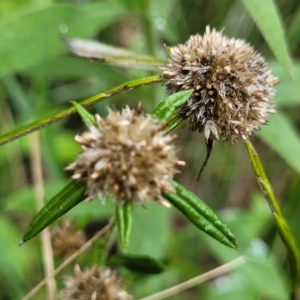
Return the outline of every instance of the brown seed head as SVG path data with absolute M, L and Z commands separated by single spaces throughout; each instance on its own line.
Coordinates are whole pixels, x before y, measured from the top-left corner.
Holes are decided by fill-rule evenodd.
M 70 220 L 65 220 L 58 226 L 52 228 L 51 232 L 51 236 L 52 244 L 54 252 L 57 256 L 64 257 L 68 256 L 72 254 L 77 250 L 84 244 L 86 240 L 83 231 L 78 228 L 74 226 Z
M 229 140 L 233 142 L 240 140 L 245 140 L 265 123 L 268 114 L 275 112 L 273 100 L 275 94 L 274 85 L 280 81 L 268 70 L 265 59 L 243 40 L 225 37 L 213 28 L 212 32 L 208 26 L 203 36 L 197 35 L 191 36 L 185 44 L 181 44 L 171 47 L 167 66 L 162 68 L 163 72 L 164 84 L 170 94 L 183 90 L 194 89 L 193 93 L 189 100 L 179 109 L 178 117 L 188 122 L 190 130 L 204 132 L 206 139 L 212 138 L 218 140 Z
M 64 300 L 72 300 L 76 299 L 85 300 L 130 300 L 133 298 L 123 290 L 123 286 L 122 281 L 117 275 L 115 271 L 105 268 L 99 266 L 95 266 L 83 272 L 81 272 L 78 266 L 75 269 L 75 277 L 65 277 L 64 282 L 64 288 L 59 294 L 59 299 Z
M 106 121 L 97 116 L 97 126 L 89 128 L 88 132 L 76 137 L 76 141 L 82 145 L 83 153 L 79 155 L 76 161 L 68 166 L 68 170 L 74 170 L 73 178 L 87 180 L 88 194 L 91 199 L 98 196 L 102 199 L 112 196 L 119 201 L 129 201 L 140 203 L 146 200 L 158 200 L 162 191 L 168 191 L 172 190 L 171 180 L 176 172 L 176 166 L 178 162 L 174 145 L 172 143 L 174 136 L 164 135 L 162 129 L 162 125 L 152 118 L 127 107 L 120 112 L 110 110 Z

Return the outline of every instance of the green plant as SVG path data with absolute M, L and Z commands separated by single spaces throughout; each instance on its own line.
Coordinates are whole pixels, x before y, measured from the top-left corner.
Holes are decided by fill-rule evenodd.
M 92 238 L 93 246 L 90 250 L 91 255 L 77 258 L 81 265 L 105 264 L 120 270 L 136 297 L 152 293 L 174 283 L 197 274 L 201 271 L 194 266 L 194 260 L 207 269 L 205 261 L 194 248 L 204 252 L 203 257 L 212 257 L 224 263 L 242 253 L 244 264 L 227 277 L 233 284 L 231 289 L 223 292 L 225 275 L 202 290 L 196 290 L 190 295 L 196 299 L 200 293 L 207 300 L 217 297 L 251 299 L 258 295 L 281 299 L 288 296 L 286 275 L 278 275 L 279 263 L 268 257 L 271 246 L 281 262 L 286 258 L 275 237 L 274 229 L 278 230 L 288 251 L 290 274 L 290 296 L 294 297 L 297 287 L 299 263 L 296 232 L 294 238 L 285 219 L 292 219 L 291 228 L 297 226 L 297 206 L 300 141 L 291 119 L 297 121 L 297 115 L 286 107 L 299 105 L 297 84 L 290 82 L 277 62 L 271 62 L 271 67 L 282 82 L 277 89 L 277 113 L 269 117 L 269 125 L 263 127 L 259 135 L 293 171 L 288 171 L 288 180 L 283 178 L 284 194 L 288 201 L 283 217 L 269 182 L 251 144 L 246 142 L 253 168 L 266 196 L 270 200 L 276 226 L 272 222 L 266 209 L 257 195 L 253 205 L 240 214 L 231 209 L 221 214 L 223 222 L 214 211 L 224 207 L 224 200 L 236 184 L 236 191 L 242 189 L 239 183 L 243 176 L 244 158 L 239 145 L 225 151 L 222 145 L 216 146 L 200 183 L 204 190 L 200 192 L 196 186 L 196 176 L 193 162 L 197 152 L 204 154 L 204 149 L 194 138 L 187 143 L 190 133 L 179 131 L 178 143 L 187 163 L 187 171 L 182 170 L 173 183 L 174 191 L 165 191 L 161 194 L 192 223 L 185 223 L 186 235 L 181 234 L 180 216 L 163 207 L 151 203 L 146 204 L 147 210 L 122 203 L 114 206 L 111 198 L 103 207 L 94 201 L 88 204 L 80 203 L 86 197 L 84 181 L 73 181 L 66 186 L 66 176 L 62 170 L 79 151 L 72 139 L 73 131 L 78 132 L 82 122 L 75 116 L 65 119 L 78 111 L 87 127 L 94 126 L 94 117 L 84 109 L 88 107 L 102 116 L 107 113 L 102 103 L 109 102 L 110 106 L 124 107 L 136 99 L 143 99 L 144 109 L 161 122 L 166 122 L 165 131 L 174 130 L 182 121 L 177 109 L 191 97 L 191 91 L 176 93 L 166 98 L 164 88 L 151 84 L 163 82 L 163 77 L 148 72 L 164 66 L 166 57 L 159 41 L 159 36 L 172 44 L 187 38 L 192 21 L 185 16 L 191 13 L 191 19 L 195 18 L 191 3 L 166 1 L 162 4 L 157 1 L 115 1 L 74 5 L 43 3 L 44 7 L 14 19 L 4 21 L 0 26 L 0 35 L 3 42 L 0 48 L 3 93 L 1 101 L 3 134 L 0 138 L 0 143 L 4 144 L 36 131 L 28 142 L 26 137 L 2 147 L 2 166 L 8 169 L 8 184 L 1 187 L 1 192 L 8 197 L 3 205 L 5 214 L 1 215 L 4 231 L 2 238 L 13 250 L 20 231 L 24 231 L 34 211 L 34 195 L 43 202 L 43 185 L 46 195 L 54 195 L 37 215 L 23 236 L 23 243 L 34 236 L 66 212 L 82 228 L 100 220 L 107 223 L 110 216 L 115 215 L 106 228 Z M 215 1 L 209 1 L 205 10 L 214 9 L 218 11 L 217 18 L 213 19 L 214 13 L 207 14 L 215 27 L 220 27 L 226 13 L 236 17 L 242 12 L 241 23 L 254 24 L 247 11 L 252 15 L 274 54 L 289 76 L 299 73 L 299 65 L 289 55 L 279 15 L 273 2 L 245 1 L 246 10 L 237 0 L 234 4 L 226 4 L 222 11 L 217 9 Z M 99 34 L 108 43 L 116 44 L 112 34 L 118 25 L 126 32 L 126 26 L 138 32 L 118 34 L 117 38 L 128 46 L 126 39 L 131 38 L 134 51 L 101 45 L 101 56 L 92 58 L 106 63 L 129 68 L 124 70 L 61 55 L 66 49 L 58 35 L 86 38 Z M 32 267 L 25 261 L 32 256 L 36 266 L 40 265 L 37 242 L 33 240 L 3 260 L 3 274 L 8 285 L 16 289 L 7 291 L 11 297 L 21 297 L 31 288 L 26 286 L 24 273 Z M 290 12 L 289 41 L 296 50 L 298 42 L 296 33 L 299 15 Z M 272 185 L 286 167 L 279 161 L 268 166 Z M 116 225 L 118 229 L 121 249 L 129 254 L 114 253 L 111 249 Z M 239 251 L 228 249 L 198 234 L 197 227 L 220 242 Z M 258 140 L 254 139 L 263 161 L 267 160 L 269 151 Z M 36 5 L 33 0 L 15 7 L 1 5 L 0 11 L 12 10 L 16 13 L 24 5 Z M 30 168 L 33 184 L 25 191 L 25 174 Z M 67 108 L 56 109 L 57 103 L 76 100 Z M 259 35 L 255 30 L 250 40 L 258 45 Z M 196 29 L 202 31 L 208 20 L 202 19 Z M 210 133 L 205 133 L 209 152 L 212 147 L 210 139 Z M 214 202 L 204 203 L 199 199 L 198 194 L 204 199 L 215 198 Z M 14 119 L 17 124 L 16 129 L 7 133 L 7 127 L 12 127 Z M 46 282 L 50 288 L 51 277 L 48 269 Z M 256 239 L 264 232 L 266 243 Z M 13 219 L 20 220 L 17 228 L 11 223 Z M 31 287 L 37 280 L 33 276 L 28 283 Z M 70 39 L 66 43 L 74 49 L 74 40 Z M 139 276 L 143 273 L 160 274 L 155 276 Z M 267 277 L 271 280 L 266 285 L 260 282 Z M 80 102 L 76 101 L 92 94 L 97 94 Z M 20 189 L 21 193 L 11 194 L 12 189 Z M 261 43 L 261 50 L 268 55 L 267 49 Z M 233 26 L 228 18 L 226 30 Z M 75 254 L 63 267 L 76 258 Z M 44 175 L 40 172 L 44 161 Z M 145 33 L 141 39 L 138 30 Z M 173 219 L 172 227 L 166 225 Z M 28 157 L 31 163 L 31 168 L 26 161 Z M 259 279 L 258 273 L 266 274 Z M 14 268 L 11 264 L 17 258 Z M 213 290 L 213 284 L 220 287 Z M 138 52 L 148 52 L 139 56 Z M 216 188 L 221 183 L 219 193 Z M 162 259 L 165 255 L 170 261 Z

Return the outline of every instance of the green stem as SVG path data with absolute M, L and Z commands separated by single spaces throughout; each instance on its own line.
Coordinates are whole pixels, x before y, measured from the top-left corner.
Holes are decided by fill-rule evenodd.
M 0 145 L 2 145 L 33 132 L 44 127 L 61 120 L 77 112 L 76 108 L 73 106 L 65 110 L 59 112 L 51 116 L 35 122 L 31 123 L 12 131 L 0 136 Z M 110 89 L 100 93 L 80 102 L 79 102 L 83 107 L 87 107 L 105 99 L 120 93 L 137 88 L 141 86 L 148 85 L 161 82 L 162 78 L 158 75 L 153 75 L 155 76 L 151 76 L 129 81 L 114 87 Z
M 281 210 L 272 188 L 267 177 L 258 155 L 250 141 L 246 141 L 245 144 L 251 163 L 254 172 L 258 180 L 258 182 L 263 192 L 268 203 L 274 218 L 278 232 L 281 238 L 287 249 L 291 278 L 291 286 L 292 294 L 294 294 L 297 281 L 298 280 L 300 264 L 299 257 L 299 250 L 297 244 L 289 226 L 284 217 Z

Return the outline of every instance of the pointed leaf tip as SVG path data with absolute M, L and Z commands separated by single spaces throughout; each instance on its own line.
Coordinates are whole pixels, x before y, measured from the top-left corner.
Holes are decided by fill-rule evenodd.
M 43 230 L 49 225 L 85 199 L 86 183 L 82 181 L 77 181 L 73 180 L 67 185 L 63 189 L 47 202 L 45 206 L 41 209 L 33 219 L 31 223 L 28 227 L 25 232 L 21 243 L 24 243 L 30 239 L 34 237 Z
M 194 194 L 176 182 L 174 180 L 173 185 L 175 189 L 175 193 L 168 192 L 164 192 L 163 196 L 179 210 L 190 221 L 197 227 L 221 243 L 229 247 L 234 249 L 238 249 L 237 243 L 235 238 L 227 226 L 210 207 L 209 207 L 199 198 Z
M 80 116 L 81 116 L 82 120 L 88 128 L 96 124 L 96 122 L 95 117 L 91 114 L 81 105 L 75 101 L 70 101 L 76 109 Z

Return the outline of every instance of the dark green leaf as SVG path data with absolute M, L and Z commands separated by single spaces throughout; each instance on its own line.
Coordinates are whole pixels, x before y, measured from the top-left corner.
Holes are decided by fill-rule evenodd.
M 193 193 L 186 189 L 181 185 L 175 181 L 174 180 L 173 185 L 175 188 L 177 195 L 178 195 L 183 199 L 187 201 L 195 210 L 203 215 L 207 219 L 214 224 L 215 227 L 217 228 L 235 244 L 236 244 L 236 241 L 234 236 L 229 229 L 226 224 L 222 222 L 213 210 L 209 207 L 202 201 Z
M 182 186 L 176 182 L 172 182 L 176 192 L 175 193 L 165 192 L 164 191 L 163 196 L 169 201 L 187 217 L 193 224 L 206 233 L 220 242 L 229 247 L 236 249 L 237 247 L 236 241 L 232 233 L 228 228 L 212 209 L 208 207 L 205 203 L 194 194 L 186 189 Z
M 115 256 L 114 256 L 109 260 L 109 264 L 113 265 L 114 266 L 123 266 L 132 271 L 140 273 L 149 274 L 157 274 L 161 273 L 165 270 L 165 266 L 162 262 L 157 259 L 148 256 L 140 255 L 128 255 L 120 254 Z
M 281 20 L 280 15 L 275 5 L 274 1 L 270 0 L 242 0 L 248 10 L 256 22 L 258 27 L 261 31 L 269 46 L 290 77 L 293 78 L 294 74 L 292 64 L 292 60 L 289 53 L 282 24 Z
M 34 218 L 29 226 L 26 230 L 20 245 L 37 235 L 39 233 L 58 218 L 66 213 L 75 206 L 84 200 L 85 196 L 86 188 L 86 183 L 82 181 L 72 181 L 66 186 L 57 194 L 51 199 L 47 203 L 38 213 Z

